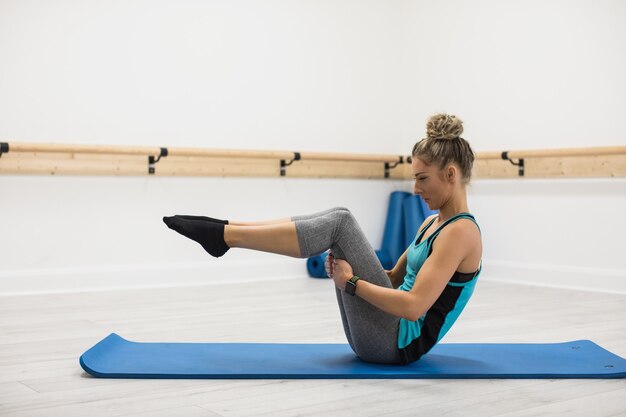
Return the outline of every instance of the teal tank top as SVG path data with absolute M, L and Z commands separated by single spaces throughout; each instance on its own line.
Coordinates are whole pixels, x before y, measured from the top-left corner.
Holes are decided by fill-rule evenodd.
M 480 266 L 476 272 L 467 274 L 458 272 L 454 273 L 442 293 L 430 309 L 416 321 L 412 321 L 402 318 L 399 323 L 398 346 L 404 364 L 409 363 L 417 360 L 426 353 L 446 334 L 457 319 L 467 303 L 473 292 L 478 277 L 482 269 L 482 260 Z M 433 218 L 421 232 L 417 233 L 408 250 L 406 272 L 403 284 L 397 289 L 407 292 L 411 290 L 420 269 L 432 251 L 432 244 L 443 228 L 449 224 L 462 218 L 467 218 L 471 220 L 480 228 L 471 214 L 467 213 L 460 213 L 447 220 L 433 233 L 426 239 L 421 241 L 425 232 L 434 222 L 436 218 Z

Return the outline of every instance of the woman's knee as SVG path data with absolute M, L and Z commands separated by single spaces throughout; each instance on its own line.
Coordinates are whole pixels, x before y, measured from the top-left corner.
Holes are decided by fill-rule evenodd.
M 342 233 L 345 233 L 346 228 L 350 229 L 354 228 L 354 224 L 355 220 L 354 217 L 350 211 L 346 209 L 347 210 L 337 210 L 333 211 L 332 216 L 335 222 L 335 226 L 333 236 L 333 242 L 337 241 Z
M 332 209 L 335 211 L 345 211 L 349 212 L 349 209 L 345 207 L 341 206 L 337 206 Z
M 343 210 L 339 210 L 333 213 L 336 215 L 339 221 L 339 225 L 343 227 L 348 227 L 346 228 L 353 229 L 359 227 L 358 223 L 355 217 L 351 211 L 347 209 Z

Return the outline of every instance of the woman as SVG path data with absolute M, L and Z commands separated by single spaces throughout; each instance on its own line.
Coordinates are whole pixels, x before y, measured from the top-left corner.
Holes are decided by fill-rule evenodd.
M 337 207 L 313 214 L 262 222 L 235 222 L 200 216 L 180 216 L 164 217 L 164 222 L 171 228 L 201 244 L 206 251 L 217 258 L 233 247 L 246 248 L 301 258 L 307 258 L 331 250 L 325 268 L 336 284 L 336 295 L 347 340 L 355 353 L 364 361 L 391 364 L 406 364 L 416 361 L 427 352 L 446 334 L 465 306 L 472 293 L 481 269 L 482 246 L 480 231 L 474 217 L 468 213 L 466 187 L 470 180 L 474 154 L 468 142 L 460 137 L 463 129 L 461 120 L 452 115 L 436 114 L 427 121 L 427 137 L 416 143 L 412 151 L 412 169 L 415 179 L 414 192 L 425 200 L 430 209 L 440 211 L 425 220 L 413 241 L 391 271 L 384 270 L 356 220 L 347 208 Z

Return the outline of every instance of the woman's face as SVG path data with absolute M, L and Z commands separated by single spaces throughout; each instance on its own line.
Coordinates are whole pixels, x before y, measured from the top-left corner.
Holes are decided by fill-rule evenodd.
M 414 188 L 414 193 L 422 197 L 431 210 L 436 210 L 443 206 L 445 202 L 449 199 L 452 191 L 452 185 L 444 181 L 442 173 L 435 164 L 427 165 L 422 160 L 417 157 L 412 157 L 412 173 L 415 181 Z

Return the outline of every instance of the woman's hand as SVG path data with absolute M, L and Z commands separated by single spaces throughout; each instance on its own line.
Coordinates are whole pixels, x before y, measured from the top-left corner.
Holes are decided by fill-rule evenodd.
M 345 290 L 346 282 L 354 275 L 353 270 L 349 263 L 342 259 L 335 259 L 331 251 L 326 260 L 325 265 L 327 274 L 334 280 L 336 286 L 341 290 Z
M 334 258 L 332 252 L 329 252 L 328 256 L 326 258 L 325 263 L 325 267 L 326 273 L 328 277 L 332 278 L 333 274 L 333 262 Z

